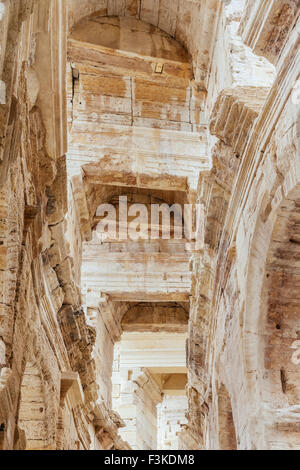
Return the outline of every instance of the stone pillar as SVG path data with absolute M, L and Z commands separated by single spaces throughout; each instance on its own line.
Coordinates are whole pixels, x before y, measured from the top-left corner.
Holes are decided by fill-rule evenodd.
M 179 450 L 179 435 L 181 428 L 181 426 L 187 423 L 186 414 L 188 406 L 188 401 L 186 396 L 175 396 L 165 395 L 162 402 L 157 406 L 158 412 L 158 449 L 163 450 Z

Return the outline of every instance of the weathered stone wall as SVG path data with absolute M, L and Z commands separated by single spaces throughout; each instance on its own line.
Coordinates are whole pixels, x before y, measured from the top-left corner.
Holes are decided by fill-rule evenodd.
M 187 421 L 185 416 L 188 404 L 186 396 L 177 396 L 165 395 L 163 401 L 158 406 L 158 449 L 163 450 L 179 450 L 179 437 L 181 428 Z
M 299 0 L 154 0 L 7 0 L 0 2 L 0 432 L 0 449 L 114 449 L 129 448 L 118 434 L 119 427 L 136 449 L 157 447 L 157 405 L 172 387 L 185 387 L 188 365 L 188 414 L 178 441 L 171 429 L 169 448 L 179 445 L 182 449 L 299 449 L 299 388 L 297 350 L 299 343 L 299 194 L 300 176 L 299 133 Z M 199 203 L 202 215 L 202 238 L 195 246 L 175 241 L 103 243 L 95 239 L 98 204 L 112 201 L 126 193 L 132 202 Z M 125 335 L 146 335 L 150 352 L 160 335 L 173 335 L 160 355 L 158 370 L 143 349 L 133 368 L 114 359 L 123 330 Z M 176 337 L 179 338 L 176 377 L 168 377 Z M 124 412 L 125 423 L 113 409 L 115 402 Z M 188 319 L 187 365 L 183 356 Z
M 87 415 L 93 410 L 97 396 L 94 368 L 92 357 L 93 331 L 87 327 L 81 304 L 80 293 L 69 245 L 66 240 L 67 184 L 65 152 L 67 147 L 65 72 L 66 68 L 67 20 L 66 2 L 58 0 L 26 1 L 1 1 L 0 31 L 1 35 L 1 79 L 5 92 L 0 106 L 1 152 L 0 172 L 1 176 L 1 272 L 0 338 L 1 350 L 0 379 L 0 449 L 86 449 L 95 444 L 95 432 L 92 415 Z
M 218 95 L 210 119 L 210 131 L 220 139 L 213 151 L 213 167 L 210 173 L 199 181 L 199 199 L 206 213 L 202 251 L 193 255 L 193 296 L 190 319 L 189 353 L 190 403 L 189 422 L 182 434 L 182 446 L 192 442 L 192 447 L 211 449 L 298 449 L 300 444 L 297 423 L 297 398 L 299 394 L 298 366 L 292 360 L 298 328 L 296 317 L 297 293 L 297 196 L 299 164 L 299 106 L 294 87 L 300 73 L 298 61 L 299 49 L 299 6 L 292 2 L 277 2 L 277 15 L 253 16 L 251 11 L 275 2 L 248 2 L 240 30 L 257 32 L 257 21 L 262 21 L 259 41 L 265 41 L 259 52 L 270 60 L 276 65 L 275 82 L 265 79 L 260 83 L 249 74 L 249 50 L 243 57 L 240 65 L 247 71 L 242 89 L 234 80 L 232 86 Z M 280 35 L 283 10 L 289 11 L 291 16 L 284 29 L 285 35 Z M 283 39 L 278 47 L 273 47 L 274 37 Z M 261 62 L 263 74 L 272 69 Z M 290 30 L 288 24 L 295 24 L 294 30 Z M 261 85 L 270 87 L 265 92 Z
M 182 422 L 186 409 L 187 401 L 185 396 L 185 389 L 187 381 L 185 363 L 185 347 L 186 333 L 174 332 L 174 326 L 165 332 L 159 331 L 153 326 L 146 325 L 132 332 L 124 332 L 121 339 L 115 346 L 112 380 L 113 384 L 113 407 L 120 415 L 124 422 L 124 428 L 120 430 L 120 435 L 130 444 L 133 449 L 142 450 L 156 449 L 162 444 L 164 432 L 167 432 L 167 422 L 169 418 L 172 422 L 172 441 L 179 443 L 175 432 L 179 432 L 181 423 L 177 423 L 179 414 Z M 175 410 L 173 417 L 171 406 L 170 413 L 172 417 L 167 418 L 167 411 L 163 419 L 157 408 L 167 394 L 173 394 L 179 398 L 177 404 L 183 405 L 182 411 Z M 129 310 L 137 312 L 138 306 Z M 186 323 L 180 328 L 187 327 Z M 172 309 L 168 308 L 170 314 Z M 184 400 L 180 400 L 181 396 Z

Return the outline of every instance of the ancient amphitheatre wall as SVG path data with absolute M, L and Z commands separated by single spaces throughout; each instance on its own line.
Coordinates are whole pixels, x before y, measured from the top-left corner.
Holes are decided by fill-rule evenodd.
M 298 393 L 297 368 L 291 361 L 293 343 L 298 339 L 298 321 L 295 314 L 297 299 L 297 246 L 299 163 L 299 104 L 293 88 L 299 77 L 299 1 L 216 1 L 154 1 L 151 7 L 148 1 L 69 1 L 69 14 L 66 2 L 58 0 L 11 0 L 0 3 L 0 33 L 1 37 L 0 172 L 1 189 L 0 262 L 1 295 L 0 312 L 0 449 L 60 449 L 127 448 L 118 436 L 119 418 L 105 405 L 97 403 L 101 381 L 97 376 L 97 360 L 93 354 L 96 332 L 92 322 L 86 322 L 80 288 L 82 230 L 71 198 L 68 205 L 66 161 L 67 141 L 66 56 L 69 18 L 70 28 L 87 15 L 102 12 L 103 16 L 133 16 L 165 31 L 186 47 L 191 57 L 195 84 L 206 98 L 200 125 L 209 126 L 208 145 L 212 170 L 200 173 L 197 197 L 205 216 L 202 248 L 192 256 L 192 284 L 188 350 L 189 386 L 189 418 L 180 438 L 182 448 L 299 448 L 297 406 Z M 33 401 L 28 402 L 28 387 L 32 391 Z
M 299 76 L 298 58 L 299 42 L 298 3 L 271 5 L 266 2 L 248 2 L 238 30 L 246 42 L 255 52 L 267 58 L 276 66 L 276 78 L 267 90 L 257 86 L 254 81 L 249 81 L 250 88 L 238 87 L 223 92 L 216 101 L 210 120 L 210 131 L 221 139 L 213 151 L 213 168 L 209 176 L 200 180 L 200 200 L 207 212 L 202 252 L 194 256 L 194 299 L 192 305 L 190 331 L 190 381 L 193 385 L 190 397 L 190 409 L 202 406 L 202 417 L 197 421 L 191 413 L 190 422 L 194 421 L 195 427 L 202 436 L 203 448 L 221 448 L 219 405 L 219 388 L 225 386 L 229 397 L 238 449 L 298 449 L 296 397 L 299 389 L 297 382 L 297 366 L 292 362 L 294 342 L 298 338 L 296 315 L 297 294 L 290 284 L 296 285 L 297 236 L 292 235 L 297 228 L 297 196 L 299 153 L 299 106 L 294 88 Z M 254 10 L 259 7 L 270 7 L 269 13 L 255 18 Z M 183 434 L 183 443 L 187 440 L 188 428 Z M 293 31 L 287 27 L 290 23 L 294 24 Z M 285 32 L 282 25 L 287 20 Z

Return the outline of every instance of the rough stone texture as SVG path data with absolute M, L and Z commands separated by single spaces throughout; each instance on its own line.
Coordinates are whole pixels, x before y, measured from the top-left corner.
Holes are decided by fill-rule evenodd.
M 1 148 L 1 238 L 0 375 L 0 403 L 1 449 L 87 449 L 102 446 L 96 439 L 95 417 L 91 412 L 96 409 L 97 391 L 92 353 L 94 332 L 87 325 L 81 306 L 80 289 L 66 236 L 67 188 L 66 159 L 67 142 L 65 80 L 66 74 L 67 14 L 65 1 L 7 1 L 1 4 L 1 77 L 6 94 L 0 108 Z M 80 373 L 65 389 L 63 376 L 72 371 Z M 74 394 L 73 381 L 82 392 Z
M 291 0 L 287 1 L 279 0 L 273 0 L 269 1 L 263 0 L 257 0 L 253 1 L 247 0 L 245 12 L 241 22 L 239 31 L 246 44 L 251 47 L 256 54 L 266 57 L 272 63 L 276 64 L 280 56 L 289 37 L 290 32 L 295 25 L 298 17 L 300 4 L 298 0 Z
M 73 28 L 80 20 L 89 16 L 118 16 L 135 17 L 142 21 L 159 28 L 174 38 L 179 42 L 185 46 L 192 57 L 195 70 L 195 74 L 196 80 L 203 85 L 208 83 L 213 50 L 214 39 L 214 35 L 209 32 L 214 32 L 217 25 L 221 9 L 221 2 L 217 0 L 207 0 L 203 3 L 196 0 L 143 0 L 140 2 L 136 0 L 69 0 L 69 27 Z
M 299 0 L 4 0 L 0 6 L 0 449 L 79 450 L 157 449 L 300 449 L 299 426 L 299 312 L 300 255 L 299 50 Z M 156 224 L 150 221 L 143 237 L 138 240 L 97 239 L 98 205 L 110 203 L 120 215 L 119 196 L 127 197 L 129 207 L 142 202 L 148 209 L 155 203 L 179 204 L 197 203 L 202 217 L 197 238 L 150 240 L 149 235 Z M 157 222 L 161 231 L 166 229 L 164 222 Z
M 299 48 L 298 26 L 289 34 L 289 22 L 286 26 L 287 41 L 285 47 L 276 49 L 277 73 L 274 84 L 256 111 L 256 117 L 245 126 L 242 116 L 248 104 L 240 102 L 240 111 L 236 118 L 222 120 L 221 105 L 231 107 L 236 100 L 238 89 L 226 90 L 218 101 L 212 115 L 211 130 L 225 143 L 217 144 L 211 176 L 199 179 L 200 200 L 206 209 L 206 227 L 204 231 L 203 251 L 193 255 L 193 296 L 190 315 L 189 366 L 191 387 L 189 393 L 190 404 L 188 425 L 182 434 L 182 446 L 200 436 L 198 448 L 217 449 L 298 449 L 300 443 L 297 428 L 297 407 L 295 401 L 299 384 L 295 377 L 297 367 L 292 361 L 297 325 L 288 312 L 292 302 L 296 302 L 297 294 L 289 285 L 290 280 L 296 287 L 294 264 L 297 258 L 297 236 L 292 234 L 297 222 L 294 204 L 297 200 L 299 148 L 299 107 L 293 97 L 293 86 L 299 75 L 299 65 L 296 65 Z M 220 170 L 220 162 L 233 162 L 237 150 L 236 137 L 244 133 L 246 140 L 236 156 L 236 163 Z M 266 2 L 248 2 L 248 19 L 258 5 Z M 203 411 L 198 421 L 196 413 L 200 406 Z M 257 15 L 259 21 L 266 18 Z M 293 19 L 297 21 L 298 10 Z M 249 76 L 249 86 L 253 85 Z
M 184 422 L 184 415 L 187 403 L 185 395 L 185 389 L 187 382 L 185 363 L 185 347 L 186 333 L 175 333 L 171 330 L 167 333 L 158 332 L 154 333 L 155 329 L 142 332 L 124 333 L 120 342 L 116 345 L 115 350 L 112 379 L 113 383 L 113 407 L 120 413 L 125 425 L 120 434 L 124 440 L 127 440 L 133 449 L 140 450 L 162 449 L 171 438 L 173 445 L 178 445 L 178 436 L 180 429 L 180 424 Z M 174 404 L 167 413 L 164 401 L 162 406 L 157 406 L 171 394 Z M 180 412 L 175 408 L 178 404 Z M 167 432 L 171 425 L 172 431 Z
M 175 396 L 165 395 L 163 401 L 158 407 L 158 445 L 158 449 L 171 451 L 172 450 L 179 450 L 179 436 L 182 426 L 187 422 L 185 415 L 188 405 L 186 396 Z

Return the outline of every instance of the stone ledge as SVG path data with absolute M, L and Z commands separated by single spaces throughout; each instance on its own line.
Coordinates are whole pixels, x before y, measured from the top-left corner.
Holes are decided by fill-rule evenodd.
M 211 116 L 210 125 L 210 131 L 212 135 L 215 135 L 223 141 L 227 145 L 231 146 L 238 155 L 242 155 L 247 145 L 251 130 L 264 105 L 270 88 L 248 87 L 238 87 L 233 89 L 226 89 L 221 92 L 216 102 Z

